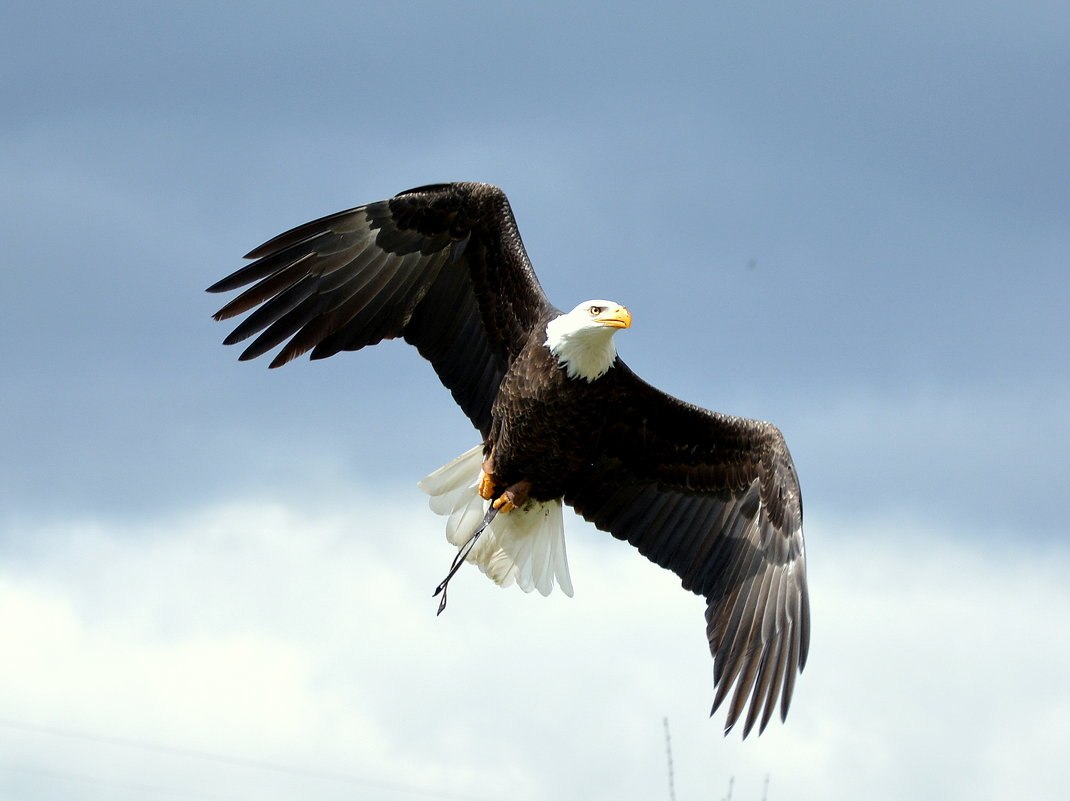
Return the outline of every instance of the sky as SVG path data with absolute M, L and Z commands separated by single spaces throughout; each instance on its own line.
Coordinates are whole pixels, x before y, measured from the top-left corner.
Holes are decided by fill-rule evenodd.
M 1070 600 L 1066 506 L 1070 467 L 1070 104 L 1070 9 L 1052 2 L 803 3 L 306 3 L 9 3 L 0 13 L 6 44 L 0 54 L 0 299 L 0 637 L 0 800 L 63 799 L 574 799 L 669 798 L 667 720 L 675 798 L 852 799 L 1062 798 L 1070 716 Z M 265 360 L 239 364 L 204 288 L 239 266 L 244 252 L 293 225 L 418 185 L 449 180 L 491 181 L 506 190 L 541 283 L 558 307 L 607 296 L 630 307 L 634 327 L 615 338 L 622 357 L 649 382 L 698 405 L 777 423 L 791 447 L 803 490 L 813 625 L 812 649 L 787 721 L 743 742 L 708 716 L 713 681 L 700 599 L 681 590 L 677 579 L 572 515 L 565 521 L 575 598 L 528 596 L 462 570 L 442 618 L 431 595 L 453 554 L 415 481 L 476 443 L 476 435 L 419 355 L 399 342 L 268 372 Z

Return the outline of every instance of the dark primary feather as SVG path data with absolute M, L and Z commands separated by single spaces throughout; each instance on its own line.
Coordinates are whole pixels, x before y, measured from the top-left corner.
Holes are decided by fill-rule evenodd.
M 401 336 L 425 355 L 475 426 L 485 434 L 490 424 L 490 408 L 506 369 L 526 341 L 529 331 L 551 308 L 531 267 L 505 194 L 486 184 L 462 183 L 433 185 L 410 190 L 386 200 L 323 217 L 277 236 L 247 254 L 254 261 L 208 288 L 208 292 L 224 292 L 253 284 L 216 313 L 215 319 L 224 320 L 255 309 L 224 341 L 230 345 L 257 336 L 239 358 L 251 360 L 286 342 L 269 366 L 276 368 L 307 351 L 314 360 Z
M 707 633 L 714 660 L 715 699 L 712 712 L 717 710 L 735 686 L 728 709 L 725 731 L 731 729 L 750 705 L 743 726 L 744 737 L 760 717 L 759 731 L 764 730 L 779 702 L 782 719 L 787 715 L 796 675 L 805 665 L 809 642 L 809 608 L 802 529 L 802 508 L 794 466 L 780 432 L 770 424 L 717 414 L 679 401 L 644 383 L 619 361 L 614 369 L 607 424 L 600 446 L 601 454 L 565 493 L 565 500 L 590 522 L 637 547 L 644 556 L 679 575 L 685 588 L 707 598 Z

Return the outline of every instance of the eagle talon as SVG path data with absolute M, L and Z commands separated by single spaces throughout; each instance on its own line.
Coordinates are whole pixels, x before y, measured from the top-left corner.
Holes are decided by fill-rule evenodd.
M 494 500 L 492 505 L 500 513 L 507 513 L 518 508 L 523 507 L 527 502 L 531 486 L 529 481 L 519 481 L 506 489 L 498 498 Z
M 478 487 L 478 494 L 485 500 L 490 500 L 494 497 L 494 493 L 496 482 L 493 476 L 486 472 L 482 472 Z
M 500 513 L 505 514 L 518 508 L 509 498 L 506 494 L 503 494 L 492 502 L 492 506 Z

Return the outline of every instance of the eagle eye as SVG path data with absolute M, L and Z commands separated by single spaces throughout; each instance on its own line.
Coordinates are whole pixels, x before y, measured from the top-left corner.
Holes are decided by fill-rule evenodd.
M 593 305 L 588 308 L 589 313 L 593 316 L 596 316 L 600 314 L 605 310 L 603 306 Z

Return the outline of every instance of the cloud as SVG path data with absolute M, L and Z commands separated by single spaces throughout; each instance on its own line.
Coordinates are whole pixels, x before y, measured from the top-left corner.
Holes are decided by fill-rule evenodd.
M 1069 593 L 1057 572 L 1067 553 L 981 548 L 937 532 L 895 524 L 844 525 L 812 520 L 810 554 L 815 626 L 812 652 L 786 726 L 775 724 L 759 739 L 721 738 L 720 719 L 707 719 L 712 669 L 703 638 L 702 602 L 627 547 L 573 520 L 568 535 L 576 598 L 542 598 L 496 587 L 472 570 L 453 583 L 448 611 L 436 619 L 431 591 L 450 563 L 440 523 L 414 494 L 402 498 L 354 496 L 325 510 L 246 502 L 203 508 L 174 519 L 137 523 L 65 523 L 20 533 L 38 545 L 12 552 L 0 574 L 0 604 L 6 643 L 0 674 L 0 730 L 4 767 L 0 790 L 44 799 L 64 782 L 99 788 L 103 798 L 146 798 L 146 788 L 182 797 L 281 798 L 300 792 L 331 798 L 374 787 L 377 797 L 574 798 L 658 797 L 667 791 L 662 717 L 670 718 L 678 798 L 721 795 L 734 775 L 737 793 L 754 795 L 769 774 L 771 798 L 926 797 L 984 799 L 1029 786 L 1036 797 L 1055 797 L 1060 786 L 1058 745 L 1070 704 L 1061 678 L 1070 667 Z
M 1012 537 L 993 548 L 899 520 L 828 528 L 839 532 L 816 556 L 811 548 L 811 582 L 816 588 L 815 619 L 828 621 L 826 635 L 816 634 L 808 677 L 822 709 L 818 738 L 835 774 L 855 788 L 881 783 L 888 797 L 998 798 L 1027 786 L 1041 798 L 1062 795 L 1056 769 L 1070 706 L 1070 694 L 1058 688 L 1070 662 L 1070 594 L 1059 574 L 1066 547 L 1018 549 Z M 810 531 L 823 530 L 819 520 Z

